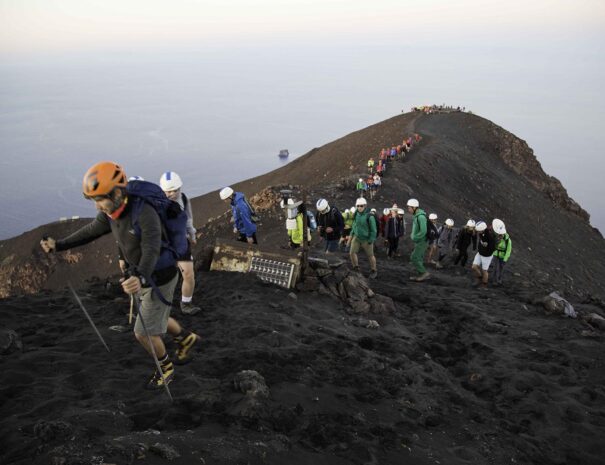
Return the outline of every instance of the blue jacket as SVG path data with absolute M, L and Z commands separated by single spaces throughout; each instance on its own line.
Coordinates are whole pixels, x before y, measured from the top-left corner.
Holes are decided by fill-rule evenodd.
M 234 197 L 231 202 L 232 212 L 235 226 L 240 233 L 246 235 L 246 237 L 251 237 L 256 233 L 257 229 L 256 224 L 251 219 L 251 211 L 246 201 L 243 193 L 239 192 L 235 192 Z

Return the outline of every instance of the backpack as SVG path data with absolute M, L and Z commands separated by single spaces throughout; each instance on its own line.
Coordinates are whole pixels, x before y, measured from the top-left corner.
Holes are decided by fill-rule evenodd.
M 318 226 L 315 216 L 311 211 L 307 210 L 306 212 L 307 222 L 307 227 L 312 231 L 316 231 Z
M 433 241 L 437 239 L 439 235 L 439 232 L 436 226 L 431 221 L 427 221 L 427 228 L 426 237 L 427 241 Z
M 129 199 L 132 199 L 132 225 L 136 235 L 141 237 L 141 231 L 137 221 L 144 205 L 149 204 L 158 213 L 162 226 L 162 236 L 160 256 L 154 269 L 159 270 L 174 264 L 177 259 L 185 254 L 189 247 L 186 228 L 187 220 L 187 214 L 178 203 L 167 198 L 165 194 L 159 186 L 150 182 L 137 180 L 128 182 L 126 189 Z
M 253 208 L 250 204 L 245 196 L 243 197 L 244 201 L 250 211 L 250 220 L 254 223 L 260 223 L 261 219 Z

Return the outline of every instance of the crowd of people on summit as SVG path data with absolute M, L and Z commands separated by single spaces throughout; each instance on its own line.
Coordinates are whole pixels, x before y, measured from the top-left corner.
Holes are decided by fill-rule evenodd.
M 192 302 L 195 284 L 192 248 L 198 240 L 189 199 L 182 191 L 183 183 L 181 177 L 173 171 L 163 172 L 157 185 L 136 176 L 128 178 L 122 167 L 114 162 L 101 162 L 92 166 L 83 177 L 83 193 L 85 198 L 93 201 L 98 212 L 93 221 L 59 241 L 46 236 L 39 243 L 46 253 L 66 250 L 89 243 L 111 232 L 118 246 L 119 265 L 123 275 L 121 285 L 125 293 L 131 295 L 131 309 L 136 301 L 137 315 L 133 328 L 136 339 L 154 359 L 157 368 L 145 387 L 152 389 L 166 388 L 174 376 L 174 365 L 189 363 L 193 349 L 201 342 L 198 335 L 186 329 L 170 315 L 179 272 L 182 277 L 180 308 L 183 315 L 194 315 L 201 310 Z M 401 241 L 406 237 L 405 211 L 396 204 L 386 207 L 379 212 L 367 204 L 384 184 L 388 166 L 404 157 L 423 139 L 418 133 L 404 138 L 400 145 L 381 149 L 375 159 L 371 157 L 367 163 L 367 178 L 360 177 L 355 187 L 357 198 L 353 207 L 341 210 L 324 198 L 316 200 L 316 213 L 307 210 L 303 202 L 285 196 L 280 206 L 285 211 L 289 246 L 294 249 L 311 244 L 314 232 L 319 238 L 324 254 L 349 253 L 353 270 L 360 271 L 359 254 L 363 250 L 370 267 L 369 279 L 378 278 L 378 269 L 375 247 L 384 244 L 386 260 L 397 260 Z M 469 258 L 469 248 L 476 253 L 472 262 L 472 271 L 476 279 L 476 286 L 488 287 L 490 264 L 494 262 L 494 286 L 502 285 L 504 268 L 511 255 L 512 242 L 503 221 L 494 218 L 491 222 L 468 219 L 464 227 L 458 230 L 453 219 L 448 218 L 440 225 L 437 213 L 426 214 L 417 199 L 411 197 L 406 204 L 411 226 L 410 237 L 413 249 L 409 260 L 416 273 L 410 280 L 421 282 L 429 278 L 427 264 L 439 269 L 459 265 L 465 267 Z M 252 246 L 257 244 L 258 216 L 242 192 L 236 192 L 229 186 L 219 192 L 219 198 L 230 206 L 233 231 L 237 239 Z M 173 338 L 175 349 L 172 355 L 168 353 L 163 338 L 167 333 Z
M 421 112 L 426 114 L 445 113 L 462 112 L 466 112 L 466 108 L 458 106 L 457 107 L 449 106 L 444 104 L 438 105 L 432 104 L 434 105 L 427 105 L 415 106 L 411 107 L 411 112 Z

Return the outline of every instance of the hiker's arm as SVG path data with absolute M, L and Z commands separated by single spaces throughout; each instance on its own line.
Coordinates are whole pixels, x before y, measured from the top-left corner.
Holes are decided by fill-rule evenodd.
M 370 223 L 369 221 L 370 231 L 369 243 L 373 243 L 376 239 L 378 230 L 377 229 L 377 221 L 375 217 L 372 217 Z
M 503 257 L 504 262 L 507 262 L 509 260 L 512 250 L 512 241 L 509 236 L 509 238 L 507 242 L 507 247 L 506 252 L 504 258 Z
M 161 248 L 161 242 L 162 228 L 160 219 L 158 215 L 152 207 L 146 204 L 144 205 L 137 221 L 139 227 L 141 231 L 140 244 L 141 256 L 139 262 L 136 266 L 136 272 L 147 279 L 151 277 L 160 254 Z
M 99 213 L 95 219 L 67 237 L 56 241 L 55 250 L 58 251 L 66 250 L 87 244 L 104 235 L 110 232 L 111 228 L 108 217 L 103 213 Z
M 193 218 L 192 213 L 191 202 L 187 200 L 186 204 L 187 224 L 186 222 L 187 235 L 190 241 L 194 244 L 195 244 L 196 240 L 196 229 L 193 225 Z
M 340 211 L 336 211 L 336 221 L 338 229 L 338 236 L 341 237 L 344 229 L 344 220 Z

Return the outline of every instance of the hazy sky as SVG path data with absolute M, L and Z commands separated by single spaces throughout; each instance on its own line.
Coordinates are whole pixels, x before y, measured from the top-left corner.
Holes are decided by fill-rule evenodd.
M 98 159 L 116 159 L 127 165 L 130 172 L 154 179 L 164 168 L 187 173 L 187 193 L 197 195 L 278 167 L 276 152 L 285 147 L 295 156 L 408 109 L 412 105 L 443 102 L 467 107 L 526 140 L 548 174 L 558 177 L 574 199 L 592 214 L 592 223 L 605 232 L 605 191 L 602 180 L 605 164 L 601 146 L 605 127 L 605 0 L 544 1 L 412 0 L 363 1 L 349 0 L 161 0 L 0 0 L 0 239 L 64 216 L 93 214 L 78 190 L 83 171 Z M 42 159 L 46 170 L 38 170 Z
M 240 41 L 244 39 L 267 39 L 274 42 L 303 36 L 310 40 L 348 36 L 375 38 L 398 37 L 405 41 L 416 40 L 410 34 L 420 34 L 421 39 L 438 39 L 450 36 L 471 38 L 501 36 L 515 41 L 547 35 L 557 37 L 580 33 L 589 34 L 603 29 L 605 14 L 605 0 L 512 0 L 502 1 L 466 0 L 202 0 L 0 0 L 0 52 L 14 53 L 139 46 L 214 40 Z

